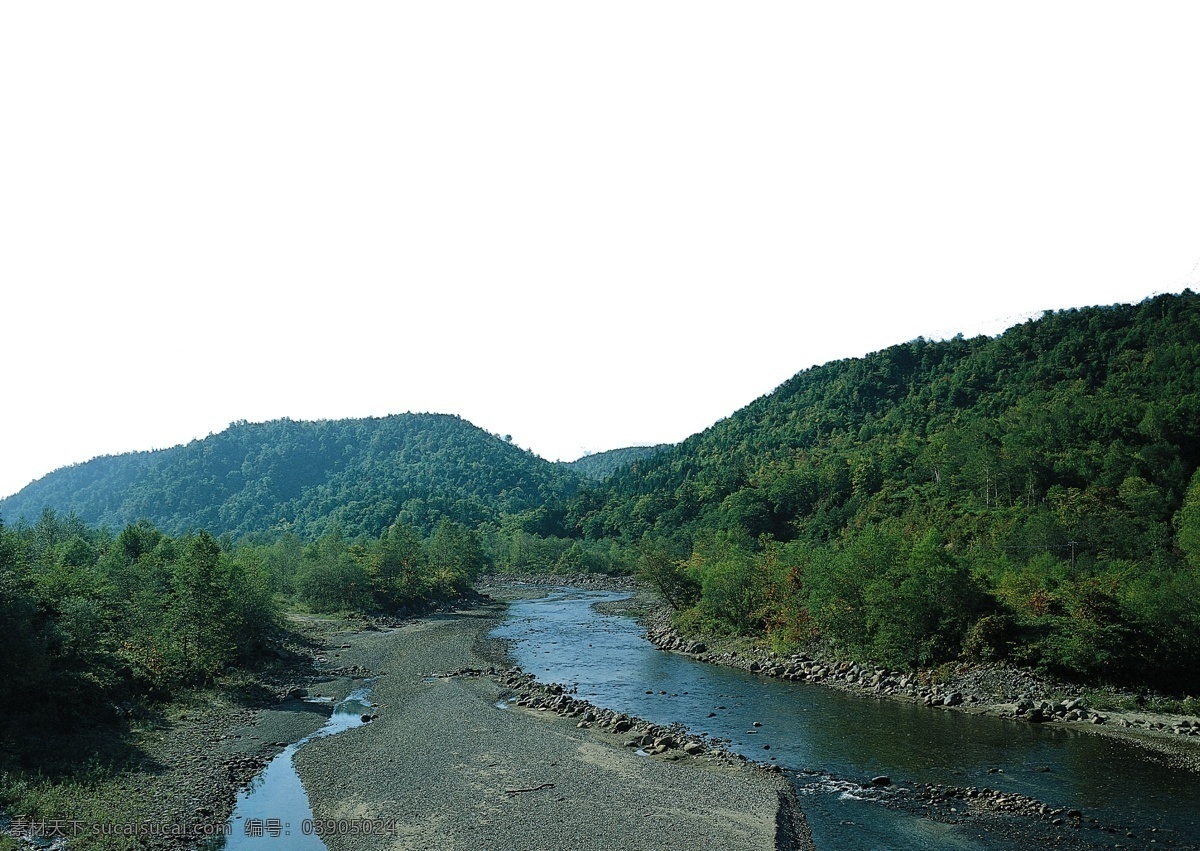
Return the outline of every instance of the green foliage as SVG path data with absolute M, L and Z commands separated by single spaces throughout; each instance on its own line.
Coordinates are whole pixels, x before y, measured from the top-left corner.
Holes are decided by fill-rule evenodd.
M 0 503 L 0 510 L 9 520 L 38 517 L 44 506 L 75 512 L 86 523 L 120 528 L 145 518 L 169 534 L 204 528 L 217 535 L 278 537 L 289 530 L 310 541 L 336 526 L 352 537 L 376 537 L 398 517 L 428 536 L 444 517 L 471 527 L 542 506 L 572 494 L 581 478 L 564 466 L 548 462 L 452 415 L 406 414 L 381 418 L 311 422 L 234 423 L 224 432 L 159 452 L 104 457 L 53 472 Z
M 427 558 L 423 541 L 414 527 L 401 523 L 394 523 L 384 534 L 368 555 L 366 570 L 372 594 L 377 604 L 386 609 L 394 609 L 414 601 L 426 599 L 431 590 L 426 568 Z
M 0 740 L 19 753 L 20 730 L 110 718 L 115 706 L 158 700 L 189 684 L 209 681 L 228 666 L 252 661 L 276 626 L 277 608 L 260 552 L 227 552 L 206 532 L 172 540 L 145 523 L 129 526 L 115 537 L 83 526 L 76 519 L 45 512 L 35 526 L 10 529 L 0 524 L 0 683 Z
M 618 469 L 633 464 L 641 459 L 649 457 L 666 448 L 670 444 L 661 444 L 652 446 L 640 446 L 623 448 L 590 454 L 571 462 L 559 462 L 564 466 L 590 481 L 599 482 L 605 480 Z
M 847 536 L 839 545 L 818 548 L 805 573 L 811 611 L 817 628 L 829 639 L 857 657 L 899 667 L 923 666 L 944 658 L 944 647 L 962 639 L 970 614 L 961 611 L 971 595 L 962 593 L 969 580 L 961 566 L 948 556 L 936 533 L 928 532 L 916 539 L 894 524 L 870 525 L 857 534 Z
M 1197 470 L 1192 479 L 1180 509 L 1175 518 L 1175 523 L 1178 545 L 1192 568 L 1200 572 L 1200 470 Z
M 240 548 L 227 557 L 228 593 L 225 620 L 227 633 L 239 659 L 243 660 L 262 649 L 269 640 L 270 635 L 279 624 L 278 609 L 265 555 L 250 548 Z
M 978 615 L 988 610 L 988 600 L 974 581 L 966 565 L 949 551 L 942 536 L 932 529 L 919 537 L 911 537 L 901 545 L 901 551 L 907 547 L 907 557 L 899 559 L 871 588 L 867 600 L 875 630 L 872 643 L 880 659 L 894 665 L 927 666 L 956 655 L 962 647 L 967 632 Z
M 429 538 L 423 540 L 415 527 L 397 518 L 378 539 L 364 543 L 350 542 L 336 527 L 305 549 L 294 582 L 297 600 L 316 611 L 356 610 L 393 612 L 403 608 L 420 607 L 430 602 L 458 597 L 466 592 L 488 563 L 477 534 L 473 530 L 444 519 Z M 274 552 L 291 546 L 286 539 L 266 549 L 262 556 L 263 562 L 277 565 L 287 563 Z M 271 587 L 270 578 L 264 578 L 264 587 Z
M 514 574 L 537 573 L 629 573 L 635 557 L 631 547 L 611 539 L 583 540 L 552 534 L 540 534 L 529 530 L 530 512 L 504 518 L 499 526 L 488 524 L 478 530 L 479 539 L 491 567 L 499 573 Z
M 761 630 L 764 625 L 763 606 L 765 602 L 763 586 L 759 573 L 759 562 L 752 552 L 725 538 L 715 537 L 698 543 L 688 564 L 688 572 L 697 579 L 701 593 L 697 608 L 703 618 L 733 634 L 742 635 Z
M 206 677 L 212 676 L 233 659 L 234 647 L 225 618 L 231 601 L 232 588 L 226 565 L 222 564 L 220 547 L 209 533 L 203 532 L 186 542 L 182 556 L 175 568 L 173 585 L 174 601 L 170 614 L 170 627 L 176 638 L 173 647 L 179 668 Z
M 1063 613 L 1053 619 L 1056 628 L 1049 633 L 1043 644 L 1043 664 L 1052 670 L 1084 675 L 1091 679 L 1106 678 L 1126 680 L 1137 671 L 1139 659 L 1143 657 L 1142 635 L 1121 598 L 1115 576 L 1101 579 L 1091 578 L 1062 585 L 1057 596 Z
M 622 469 L 567 500 L 562 526 L 587 541 L 615 537 L 629 546 L 648 535 L 694 551 L 687 571 L 703 588 L 690 622 L 734 632 L 762 629 L 783 646 L 818 634 L 857 658 L 899 666 L 938 664 L 959 657 L 1006 658 L 1083 679 L 1145 684 L 1180 692 L 1198 689 L 1200 675 L 1178 661 L 1197 658 L 1195 578 L 1200 570 L 1200 298 L 1187 291 L 1138 303 L 1049 313 L 992 338 L 911 341 L 867 356 L 811 368 L 698 435 Z
M 970 627 L 963 641 L 963 653 L 969 660 L 980 662 L 992 662 L 1009 655 L 1014 636 L 1015 626 L 1012 618 L 1004 613 L 984 615 Z
M 24 580 L 16 558 L 14 537 L 0 525 L 0 648 L 0 681 L 5 685 L 0 691 L 0 740 L 4 731 L 5 721 L 23 702 L 23 696 L 32 693 L 50 677 L 50 649 L 53 624 L 45 618 L 38 600 L 28 582 Z
M 676 609 L 683 609 L 694 605 L 699 601 L 702 591 L 700 582 L 688 571 L 686 563 L 665 541 L 647 536 L 638 546 L 637 577 L 656 589 L 663 599 Z
M 298 597 L 316 611 L 327 612 L 363 608 L 370 603 L 370 586 L 365 564 L 336 527 L 306 549 L 295 581 Z
M 471 530 L 447 519 L 443 519 L 428 542 L 426 550 L 429 574 L 434 586 L 442 596 L 451 596 L 465 592 L 484 569 L 485 560 L 477 535 Z
M 23 815 L 30 821 L 50 821 L 62 819 L 64 814 L 81 824 L 110 824 L 123 822 L 121 815 L 95 798 L 95 788 L 111 779 L 114 773 L 112 768 L 92 758 L 67 764 L 56 759 L 47 775 L 16 771 L 9 773 L 0 768 L 0 804 L 10 813 Z M 70 840 L 70 848 L 84 848 L 88 851 L 126 851 L 130 846 L 128 837 L 120 836 L 95 837 L 84 834 Z M 24 842 L 7 844 L 0 837 L 0 851 L 27 851 L 32 846 Z

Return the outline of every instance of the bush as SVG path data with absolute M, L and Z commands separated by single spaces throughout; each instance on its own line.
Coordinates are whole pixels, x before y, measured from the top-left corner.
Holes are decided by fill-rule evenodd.
M 1008 657 L 1010 646 L 1016 631 L 1016 623 L 1009 614 L 991 614 L 983 617 L 976 621 L 967 632 L 963 642 L 963 651 L 966 656 L 975 661 L 986 662 L 1004 659 Z

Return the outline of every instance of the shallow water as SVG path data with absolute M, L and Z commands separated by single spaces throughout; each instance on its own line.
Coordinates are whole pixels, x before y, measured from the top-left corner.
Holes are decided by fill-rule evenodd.
M 310 741 L 363 725 L 362 715 L 368 714 L 372 705 L 368 699 L 372 687 L 369 682 L 351 693 L 334 707 L 332 715 L 320 729 L 286 748 L 272 759 L 247 787 L 239 791 L 226 836 L 212 844 L 211 848 L 232 851 L 283 849 L 299 851 L 325 851 L 326 847 L 319 836 L 319 825 L 313 825 L 313 816 L 306 792 L 295 768 L 293 758 L 296 751 Z
M 855 697 L 827 687 L 777 680 L 660 651 L 644 638 L 640 626 L 631 618 L 598 613 L 593 604 L 628 597 L 624 593 L 560 590 L 544 598 L 511 602 L 506 620 L 491 635 L 511 640 L 513 661 L 543 681 L 576 686 L 580 698 L 660 724 L 680 722 L 694 732 L 729 741 L 728 747 L 758 761 L 774 761 L 791 772 L 819 849 L 983 849 L 1044 846 L 1044 841 L 1014 847 L 1011 838 L 996 839 L 972 826 L 947 825 L 880 804 L 895 792 L 870 787 L 870 778 L 885 773 L 900 784 L 927 783 L 988 788 L 1020 793 L 1059 807 L 1080 808 L 1088 817 L 1130 828 L 1167 848 L 1167 840 L 1200 845 L 1200 777 L 1157 762 L 1144 751 L 1109 737 L 957 712 L 934 711 L 912 704 Z M 1125 837 L 1085 831 L 1094 847 L 1142 847 Z

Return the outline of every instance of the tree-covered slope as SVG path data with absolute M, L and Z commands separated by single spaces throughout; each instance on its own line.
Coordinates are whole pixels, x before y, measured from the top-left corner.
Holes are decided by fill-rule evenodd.
M 16 494 L 0 501 L 0 515 L 10 521 L 18 519 L 18 515 L 6 509 L 10 506 L 24 506 L 30 501 L 40 503 L 36 511 L 30 511 L 30 520 L 36 520 L 42 505 L 51 506 L 70 503 L 94 505 L 97 513 L 109 513 L 119 506 L 113 500 L 119 500 L 126 489 L 138 483 L 151 466 L 164 462 L 165 456 L 182 448 L 175 447 L 167 450 L 135 452 L 125 454 L 101 456 L 86 462 L 62 468 L 34 482 Z
M 1046 503 L 1069 489 L 1090 490 L 1101 504 L 1135 501 L 1138 516 L 1158 523 L 1170 519 L 1200 458 L 1200 296 L 1187 292 L 1140 303 L 1048 313 L 997 336 L 933 342 L 918 339 L 860 358 L 837 361 L 799 373 L 776 390 L 684 442 L 615 472 L 610 480 L 575 497 L 570 514 L 579 531 L 592 535 L 616 534 L 636 538 L 648 531 L 684 536 L 715 527 L 740 528 L 754 536 L 831 538 L 863 511 L 895 514 L 908 504 L 944 499 L 965 509 L 993 510 Z
M 1200 686 L 1184 661 L 1200 655 L 1200 545 L 1200 475 L 1200 296 L 1187 291 L 1142 302 L 1048 313 L 993 338 L 915 341 L 801 372 L 773 392 L 681 444 L 618 471 L 604 483 L 583 490 L 568 503 L 564 524 L 586 538 L 660 539 L 647 561 L 710 627 L 822 636 L 857 656 L 902 664 L 931 663 L 964 653 L 1003 655 L 1084 676 Z
M 671 444 L 660 444 L 652 446 L 640 446 L 621 448 L 590 454 L 570 462 L 561 462 L 563 466 L 574 471 L 588 480 L 599 482 L 608 478 L 619 468 L 655 454 L 661 450 L 667 448 Z
M 310 422 L 281 420 L 258 424 L 236 423 L 221 433 L 161 452 L 105 457 L 51 473 L 0 503 L 0 515 L 7 521 L 36 520 L 45 507 L 78 515 L 84 522 L 118 528 L 141 519 L 150 519 L 159 529 L 173 534 L 194 528 L 239 535 L 291 529 L 305 537 L 317 537 L 335 522 L 349 535 L 364 533 L 374 536 L 398 518 L 428 533 L 443 516 L 473 526 L 507 513 L 517 513 L 569 495 L 578 485 L 578 476 L 451 415 L 405 414 L 379 418 Z

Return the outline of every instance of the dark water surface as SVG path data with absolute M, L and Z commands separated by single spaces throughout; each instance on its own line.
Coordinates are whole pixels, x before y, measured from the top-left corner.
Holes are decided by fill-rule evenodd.
M 758 761 L 774 760 L 792 774 L 819 849 L 980 849 L 1045 846 L 1046 840 L 1013 845 L 1011 836 L 999 840 L 974 825 L 947 825 L 883 803 L 896 792 L 870 788 L 870 778 L 884 773 L 900 784 L 927 783 L 988 788 L 1027 795 L 1056 807 L 1079 808 L 1087 818 L 1136 830 L 1137 840 L 1093 830 L 1077 834 L 1096 848 L 1200 845 L 1200 776 L 1156 761 L 1146 751 L 1107 737 L 957 712 L 936 711 L 912 704 L 855 697 L 830 688 L 773 679 L 660 651 L 643 637 L 641 627 L 631 618 L 598 613 L 592 605 L 630 596 L 624 593 L 559 590 L 543 598 L 511 602 L 506 622 L 491 635 L 511 640 L 513 661 L 543 681 L 577 686 L 580 698 L 660 724 L 683 723 L 693 732 L 729 741 L 728 747 Z

